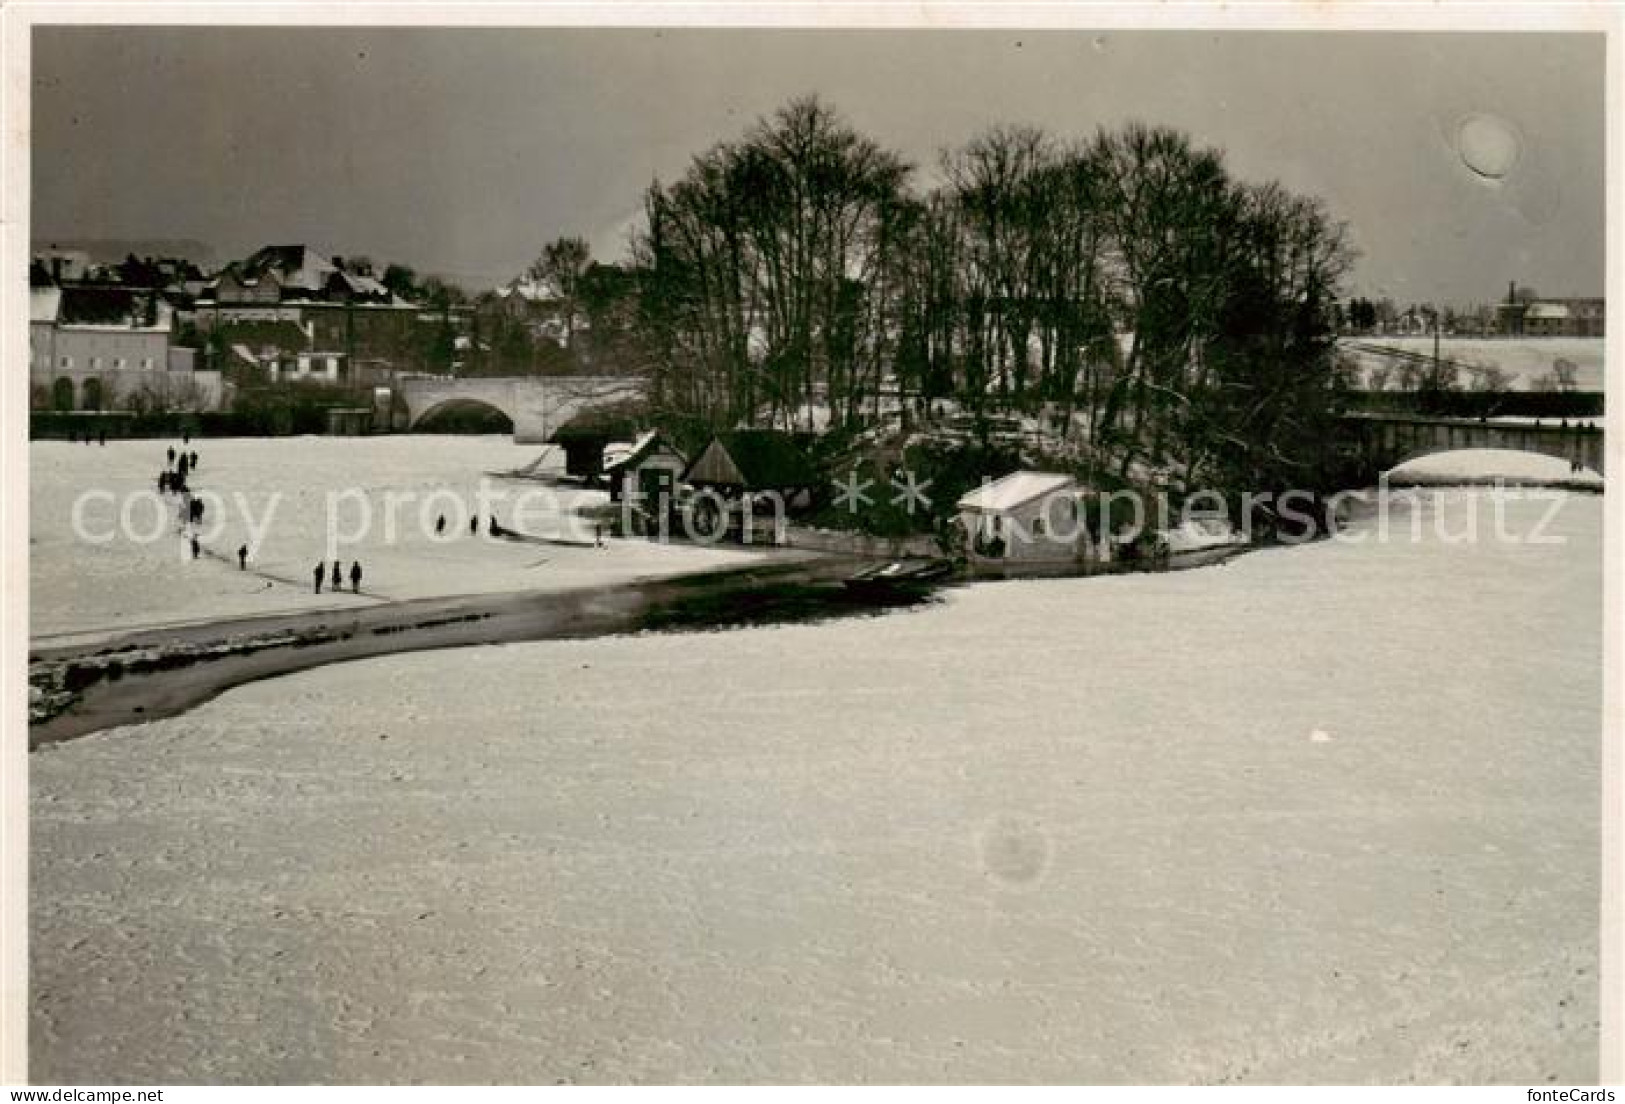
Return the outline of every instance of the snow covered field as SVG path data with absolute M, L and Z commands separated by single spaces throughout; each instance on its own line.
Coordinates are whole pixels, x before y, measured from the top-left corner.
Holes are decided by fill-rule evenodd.
M 523 544 L 487 538 L 469 536 L 468 523 L 484 472 L 516 468 L 538 456 L 539 446 L 515 446 L 510 438 L 417 435 L 373 438 L 326 437 L 194 440 L 201 466 L 190 482 L 193 491 L 208 495 L 202 542 L 207 555 L 195 561 L 173 518 L 162 515 L 154 487 L 169 441 L 110 441 L 105 447 L 41 440 L 30 445 L 30 625 L 34 638 L 396 599 L 589 585 L 642 576 L 721 567 L 749 559 L 748 552 L 611 541 L 605 549 Z M 529 533 L 593 539 L 593 531 L 568 512 L 579 503 L 605 501 L 603 493 L 550 489 L 533 482 L 490 480 L 500 522 Z M 363 564 L 362 596 L 312 593 L 312 568 L 335 557 Z M 238 571 L 235 551 L 246 542 L 252 547 L 249 572 Z M 444 541 L 435 536 L 434 523 L 442 513 L 449 519 Z M 103 495 L 85 499 L 76 532 L 74 505 L 87 492 Z M 533 496 L 522 511 L 517 497 L 527 492 Z
M 1548 532 L 1563 543 L 1447 543 L 1424 515 L 1423 538 L 1325 542 L 1184 573 L 973 585 L 922 611 L 805 626 L 503 646 L 367 660 L 241 688 L 179 719 L 79 739 L 32 755 L 32 1078 L 38 1082 L 337 1081 L 1375 1081 L 1581 1083 L 1596 1077 L 1601 497 L 1565 496 Z M 1488 492 L 1449 491 L 1438 500 L 1450 534 Z M 1507 530 L 1531 537 L 1548 501 L 1506 503 Z
M 1605 343 L 1603 338 L 1441 338 L 1440 352 L 1443 357 L 1470 365 L 1496 365 L 1512 377 L 1512 389 L 1531 390 L 1533 379 L 1551 374 L 1555 359 L 1562 358 L 1575 363 L 1577 388 L 1582 391 L 1600 391 L 1604 389 L 1605 369 Z M 1397 375 L 1397 361 L 1362 349 L 1352 348 L 1354 344 L 1391 348 L 1414 354 L 1433 356 L 1433 337 L 1371 336 L 1344 339 L 1341 343 L 1345 351 L 1369 368 L 1394 367 Z M 1470 374 L 1464 373 L 1460 384 L 1467 389 L 1471 386 Z M 1391 380 L 1388 385 L 1391 390 L 1398 385 Z

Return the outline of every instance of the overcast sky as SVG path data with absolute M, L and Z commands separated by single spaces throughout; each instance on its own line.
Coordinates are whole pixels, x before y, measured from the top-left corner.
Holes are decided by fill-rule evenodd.
M 1604 293 L 1604 42 L 1600 35 L 1477 34 L 1473 35 L 1156 32 L 256 29 L 198 28 L 43 28 L 36 32 L 33 66 L 33 238 L 198 238 L 227 260 L 265 244 L 305 242 L 327 252 L 402 261 L 478 290 L 509 280 L 554 236 L 584 234 L 601 259 L 618 259 L 647 183 L 679 177 L 690 157 L 800 94 L 817 91 L 861 130 L 910 158 L 927 180 L 938 153 L 996 122 L 1029 122 L 1066 137 L 1135 119 L 1178 127 L 1223 150 L 1234 174 L 1320 195 L 1351 228 L 1361 255 L 1352 290 L 1408 301 L 1493 301 L 1513 278 L 1550 296 Z M 1474 173 L 1460 157 L 1458 135 L 1467 130 L 1494 158 L 1505 135 L 1517 160 L 1499 181 Z

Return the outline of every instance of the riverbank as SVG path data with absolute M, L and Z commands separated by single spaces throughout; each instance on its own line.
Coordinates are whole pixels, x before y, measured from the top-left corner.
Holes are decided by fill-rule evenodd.
M 882 595 L 843 586 L 856 569 L 874 564 L 874 557 L 803 549 L 775 549 L 751 565 L 558 591 L 533 591 L 414 600 L 353 609 L 323 609 L 160 626 L 38 642 L 29 654 L 30 749 L 118 726 L 174 717 L 235 686 L 358 659 L 425 650 L 591 637 L 642 631 L 690 631 L 813 621 L 878 613 L 925 602 L 940 585 L 1020 579 L 1080 578 L 1179 571 L 1220 565 L 1266 544 L 1237 544 L 1193 551 L 1162 559 L 1096 565 L 1086 571 L 971 572 L 922 589 Z
M 320 610 L 144 629 L 87 644 L 46 646 L 30 650 L 31 749 L 120 725 L 144 723 L 181 714 L 234 686 L 367 657 L 425 650 L 602 635 L 644 628 L 737 623 L 777 601 L 816 614 L 814 598 L 796 589 L 837 583 L 854 569 L 855 561 L 832 556 L 786 552 L 754 565 L 566 590 L 424 599 L 348 610 Z

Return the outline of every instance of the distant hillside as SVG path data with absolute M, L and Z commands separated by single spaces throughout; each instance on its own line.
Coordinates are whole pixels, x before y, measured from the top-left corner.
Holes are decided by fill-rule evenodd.
M 190 239 L 108 239 L 34 238 L 31 242 L 32 251 L 37 252 L 52 249 L 86 252 L 94 263 L 117 263 L 132 253 L 138 257 L 171 258 L 183 258 L 208 271 L 215 263 L 214 249 L 208 244 Z

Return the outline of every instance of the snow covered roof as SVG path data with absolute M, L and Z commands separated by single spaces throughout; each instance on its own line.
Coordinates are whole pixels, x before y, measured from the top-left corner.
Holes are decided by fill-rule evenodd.
M 1567 306 L 1561 303 L 1547 302 L 1538 302 L 1530 305 L 1526 313 L 1526 319 L 1542 319 L 1559 320 L 1566 319 L 1571 315 Z
M 665 439 L 659 430 L 650 430 L 638 437 L 623 455 L 610 459 L 607 448 L 605 468 L 606 472 L 623 467 L 635 466 L 663 446 L 686 465 L 686 457 Z
M 353 271 L 302 244 L 263 247 L 245 260 L 228 265 L 212 287 L 229 278 L 244 287 L 254 287 L 269 280 L 278 286 L 281 300 L 350 301 L 359 299 L 368 303 L 399 307 L 410 306 L 373 277 Z M 203 298 L 209 297 L 211 289 L 205 288 L 198 294 Z
M 1035 500 L 1058 492 L 1077 489 L 1072 477 L 1062 474 L 1021 470 L 1014 472 L 968 493 L 959 499 L 957 506 L 959 510 L 989 513 L 1007 513 Z
M 105 331 L 167 332 L 172 328 L 173 308 L 159 295 L 149 291 L 117 285 L 83 285 L 71 284 L 64 287 L 31 288 L 31 322 L 55 322 L 60 328 Z
M 516 295 L 529 302 L 551 302 L 560 298 L 548 282 L 535 280 L 529 277 L 518 277 L 503 287 L 496 289 L 497 296 L 505 299 Z
M 30 288 L 30 322 L 56 322 L 61 300 L 60 288 L 52 287 Z

